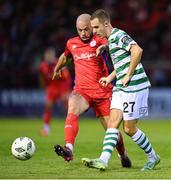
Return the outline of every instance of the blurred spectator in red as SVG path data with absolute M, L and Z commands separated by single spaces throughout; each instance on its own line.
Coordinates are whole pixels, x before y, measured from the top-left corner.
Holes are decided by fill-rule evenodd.
M 52 108 L 55 102 L 58 100 L 62 101 L 65 107 L 67 107 L 68 98 L 71 88 L 71 77 L 69 72 L 66 68 L 62 70 L 62 74 L 61 78 L 54 80 L 52 80 L 52 78 L 55 66 L 57 62 L 57 61 L 54 48 L 49 48 L 45 51 L 44 56 L 44 58 L 40 65 L 40 76 L 42 84 L 43 85 L 45 89 L 46 99 L 45 108 L 43 118 L 44 125 L 43 128 L 40 133 L 41 133 L 42 136 L 46 136 L 49 135 L 50 129 L 50 124 L 52 113 Z
M 171 1 L 167 0 L 107 0 L 103 1 L 93 0 L 82 0 L 84 1 L 75 0 L 70 3 L 65 0 L 37 0 L 39 1 L 31 0 L 27 1 L 19 0 L 1 0 L 0 3 L 0 88 L 38 88 L 38 79 L 36 79 L 38 72 L 33 71 L 35 64 L 34 58 L 37 53 L 42 54 L 43 50 L 49 46 L 54 46 L 57 50 L 57 56 L 60 55 L 68 38 L 73 37 L 76 33 L 73 27 L 77 16 L 82 13 L 87 13 L 91 14 L 94 10 L 101 8 L 105 9 L 110 13 L 113 25 L 126 31 L 144 48 L 143 59 L 146 68 L 146 62 L 153 62 L 160 61 L 160 59 L 166 59 L 165 64 L 167 68 L 167 63 L 171 57 L 170 37 Z M 30 79 L 30 81 L 25 81 L 26 77 Z M 23 74 L 19 77 L 18 73 Z M 165 86 L 169 85 L 168 81 Z M 3 80 L 7 78 L 7 82 Z M 23 71 L 23 66 L 26 69 Z

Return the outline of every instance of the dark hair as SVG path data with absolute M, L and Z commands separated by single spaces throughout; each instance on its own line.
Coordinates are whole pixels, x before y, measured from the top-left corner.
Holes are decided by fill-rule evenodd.
M 99 9 L 95 11 L 91 16 L 91 20 L 96 19 L 94 18 L 100 19 L 98 20 L 102 23 L 106 22 L 104 21 L 110 22 L 110 17 L 108 13 L 103 9 Z

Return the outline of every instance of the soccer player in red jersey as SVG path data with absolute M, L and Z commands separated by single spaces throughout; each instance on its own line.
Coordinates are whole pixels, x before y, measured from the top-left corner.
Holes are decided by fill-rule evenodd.
M 71 77 L 68 69 L 64 68 L 62 70 L 62 78 L 60 78 L 53 80 L 52 79 L 53 74 L 55 66 L 57 62 L 57 60 L 55 56 L 55 49 L 53 48 L 49 48 L 45 51 L 44 55 L 44 59 L 40 64 L 39 68 L 41 81 L 45 89 L 46 99 L 45 108 L 43 118 L 44 124 L 43 128 L 40 132 L 42 136 L 46 136 L 49 135 L 50 129 L 50 124 L 52 113 L 52 108 L 55 102 L 60 99 L 63 102 L 65 107 L 67 107 L 67 103 L 69 94 L 71 89 Z
M 60 70 L 66 63 L 71 55 L 73 58 L 75 69 L 75 85 L 72 93 L 69 98 L 68 107 L 68 112 L 65 123 L 65 141 L 66 143 L 64 147 L 57 145 L 55 147 L 55 151 L 58 155 L 63 157 L 67 161 L 73 160 L 73 150 L 75 139 L 79 130 L 78 121 L 79 116 L 86 111 L 91 107 L 99 118 L 105 130 L 106 128 L 109 117 L 110 107 L 110 100 L 112 91 L 112 86 L 111 84 L 106 87 L 102 87 L 99 81 L 101 77 L 104 77 L 108 74 L 107 67 L 102 57 L 101 53 L 106 49 L 107 45 L 107 39 L 102 39 L 98 36 L 94 35 L 90 23 L 90 14 L 82 14 L 77 18 L 76 25 L 78 36 L 68 40 L 66 46 L 64 53 L 60 56 L 59 60 L 55 68 L 53 77 L 54 79 L 60 75 Z M 131 162 L 126 153 L 121 132 L 117 147 L 118 153 L 123 167 L 131 167 Z

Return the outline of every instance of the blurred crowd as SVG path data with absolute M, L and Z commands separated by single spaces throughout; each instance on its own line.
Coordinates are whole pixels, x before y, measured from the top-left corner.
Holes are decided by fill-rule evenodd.
M 153 86 L 171 86 L 171 22 L 171 1 L 167 0 L 106 0 L 104 1 L 96 0 L 30 0 L 0 0 L 0 89 L 15 88 L 39 88 L 38 67 L 42 59 L 44 51 L 47 47 L 51 46 L 55 47 L 57 57 L 64 51 L 65 44 L 67 39 L 76 35 L 75 23 L 76 17 L 82 13 L 91 13 L 99 8 L 105 9 L 110 13 L 113 25 L 124 30 L 133 37 L 144 50 L 143 57 L 143 64 L 144 64 Z

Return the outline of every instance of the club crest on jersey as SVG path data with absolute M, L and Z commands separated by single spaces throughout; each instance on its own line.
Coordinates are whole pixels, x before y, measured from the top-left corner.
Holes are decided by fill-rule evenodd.
M 96 45 L 96 41 L 94 40 L 93 39 L 90 43 L 90 47 L 95 47 Z

